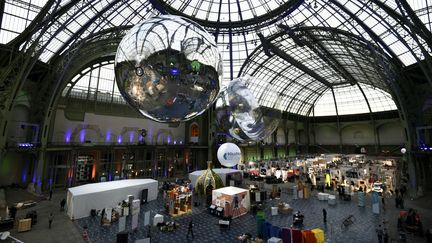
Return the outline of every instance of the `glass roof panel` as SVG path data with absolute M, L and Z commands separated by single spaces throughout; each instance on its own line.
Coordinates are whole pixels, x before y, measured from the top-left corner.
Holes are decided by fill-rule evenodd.
M 224 60 L 224 79 L 227 81 L 238 76 L 245 60 L 257 47 L 261 49 L 243 68 L 244 73 L 250 73 L 263 78 L 267 83 L 271 83 L 284 94 L 282 99 L 287 109 L 300 112 L 308 112 L 308 107 L 326 86 L 316 80 L 296 67 L 276 55 L 270 58 L 263 54 L 260 41 L 256 33 L 260 31 L 266 38 L 270 38 L 277 32 L 282 30 L 275 25 L 282 23 L 294 30 L 305 27 L 331 27 L 346 31 L 358 37 L 355 41 L 343 35 L 333 37 L 323 31 L 304 31 L 301 36 L 309 45 L 300 46 L 286 35 L 274 40 L 280 48 L 316 74 L 333 84 L 342 84 L 354 80 L 380 89 L 374 94 L 379 96 L 379 104 L 386 109 L 395 106 L 387 103 L 388 80 L 382 74 L 384 68 L 373 64 L 377 62 L 367 47 L 368 43 L 383 49 L 387 46 L 390 51 L 384 50 L 385 55 L 395 53 L 403 64 L 408 65 L 424 58 L 424 54 L 418 45 L 424 44 L 427 52 L 432 54 L 422 37 L 417 35 L 418 41 L 390 15 L 372 1 L 337 0 L 347 9 L 340 8 L 328 1 L 305 1 L 285 18 L 279 16 L 276 23 L 237 27 L 233 29 L 216 29 L 211 26 L 206 26 L 215 36 Z M 81 1 L 70 9 L 63 16 L 59 16 L 43 36 L 41 45 L 48 44 L 39 59 L 48 63 L 51 58 L 65 50 L 75 42 L 101 30 L 116 26 L 133 25 L 159 13 L 148 0 L 115 1 L 111 0 L 96 0 L 92 1 Z M 203 21 L 219 21 L 225 23 L 257 19 L 267 16 L 291 0 L 272 0 L 266 1 L 244 0 L 233 1 L 225 0 L 218 1 L 210 0 L 153 0 L 162 2 L 183 13 Z M 43 0 L 31 0 L 27 1 L 5 0 L 5 8 L 0 29 L 0 43 L 7 43 L 21 33 L 31 22 L 47 1 Z M 427 29 L 431 30 L 431 0 L 418 1 L 407 0 Z M 357 18 L 375 33 L 385 44 L 378 42 L 357 22 Z M 379 1 L 401 14 L 396 0 Z M 36 32 L 31 39 L 36 39 L 41 32 Z M 297 103 L 298 99 L 306 104 L 301 106 Z M 60 6 L 66 6 L 67 1 L 62 1 Z M 356 14 L 354 19 L 350 13 Z M 341 113 L 345 112 L 341 105 Z
M 365 84 L 360 84 L 371 107 L 372 112 L 395 110 L 397 109 L 397 107 L 394 101 L 389 93 Z
M 74 98 L 89 100 L 95 100 L 103 102 L 110 103 L 126 104 L 126 102 L 121 95 L 115 82 L 114 67 L 113 61 L 109 61 L 111 62 L 95 64 L 92 68 L 84 70 L 81 74 L 75 76 L 62 93 L 62 96 L 66 96 L 68 90 L 70 89 L 69 97 Z
M 202 20 L 214 21 L 218 21 L 218 16 L 220 16 L 219 21 L 224 22 L 246 20 L 262 16 L 276 9 L 288 1 L 286 0 L 270 0 L 266 1 L 246 0 L 231 1 L 227 0 L 217 0 L 219 1 L 209 0 L 161 0 L 166 4 L 172 8 L 185 14 L 188 16 Z
M 48 0 L 33 0 L 23 1 L 5 0 L 4 12 L 2 18 L 0 29 L 0 43 L 5 44 L 9 42 L 24 30 L 31 22 L 39 12 L 47 1 Z
M 359 84 L 360 88 L 357 85 L 337 88 L 334 89 L 335 98 L 337 103 L 338 115 L 344 115 L 366 113 L 370 112 L 365 98 L 366 97 L 372 111 L 373 112 L 377 112 L 393 110 L 397 109 L 396 105 L 391 96 L 386 92 L 366 84 Z M 314 116 L 331 116 L 336 115 L 336 108 L 331 90 L 327 90 L 323 95 L 316 103 L 314 109 Z M 360 89 L 361 88 L 365 95 L 363 95 Z
M 314 107 L 312 116 L 335 116 L 336 114 L 336 108 L 334 103 L 334 99 L 331 90 L 327 91 L 319 98 Z

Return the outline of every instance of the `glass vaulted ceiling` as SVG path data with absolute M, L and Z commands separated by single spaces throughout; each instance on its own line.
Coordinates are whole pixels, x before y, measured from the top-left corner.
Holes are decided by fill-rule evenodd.
M 409 65 L 423 59 L 425 55 L 431 52 L 425 43 L 423 36 L 412 33 L 396 18 L 406 14 L 397 0 L 318 0 L 314 1 L 290 0 L 257 1 L 247 0 L 230 1 L 226 0 L 150 0 L 131 1 L 126 0 L 60 1 L 52 1 L 50 13 L 55 13 L 54 18 L 45 18 L 48 28 L 33 33 L 27 44 L 21 43 L 21 49 L 26 50 L 31 42 L 37 40 L 39 48 L 43 50 L 40 60 L 47 63 L 63 52 L 67 51 L 68 47 L 94 33 L 117 26 L 134 25 L 150 17 L 164 13 L 186 15 L 207 27 L 210 32 L 214 34 L 224 59 L 225 81 L 237 77 L 247 57 L 251 55 L 260 42 L 257 32 L 266 37 L 271 36 L 282 30 L 276 26 L 282 24 L 290 28 L 301 27 L 329 27 L 345 31 L 360 37 L 382 49 L 394 62 L 398 62 L 402 65 Z M 5 0 L 0 31 L 0 43 L 9 43 L 27 27 L 47 2 L 46 0 Z M 300 102 L 304 95 L 318 98 L 305 100 L 316 108 L 308 111 L 305 104 L 297 104 L 305 108 L 292 109 L 301 114 L 318 115 L 317 109 L 329 92 L 328 88 L 314 86 L 317 81 L 310 78 L 306 83 L 286 84 L 300 87 L 296 94 L 286 93 L 290 89 L 281 84 L 279 88 L 281 93 L 292 100 L 287 103 L 292 105 Z M 432 0 L 407 0 L 410 6 L 429 31 L 431 27 L 430 15 Z M 381 80 L 377 82 L 357 74 L 356 79 L 358 91 L 364 86 L 363 91 L 380 89 L 374 95 L 384 95 L 389 101 L 388 84 Z M 336 96 L 341 88 L 341 94 L 352 94 L 343 90 L 342 86 L 333 88 L 332 97 Z M 368 64 L 351 71 L 367 73 Z M 300 76 L 291 82 L 298 82 L 308 78 Z M 338 50 L 334 46 L 334 55 L 337 60 Z M 373 104 L 366 109 L 374 112 Z M 326 63 L 314 63 L 317 68 Z M 390 100 L 392 109 L 397 109 Z M 282 12 L 281 6 L 289 10 Z M 342 55 L 347 55 L 346 47 Z M 340 78 L 336 74 L 333 80 Z M 327 79 L 329 74 L 322 74 Z M 274 69 L 269 64 L 268 69 Z M 266 100 L 260 100 L 261 105 Z M 341 80 L 332 82 L 345 82 Z M 289 104 L 286 109 L 291 109 Z M 363 97 L 369 97 L 366 93 Z

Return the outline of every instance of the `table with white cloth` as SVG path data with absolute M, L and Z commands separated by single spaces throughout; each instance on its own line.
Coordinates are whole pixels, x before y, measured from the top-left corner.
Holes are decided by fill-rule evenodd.
M 328 198 L 328 204 L 331 205 L 336 205 L 336 196 L 334 195 L 329 195 Z
M 320 193 L 322 192 L 318 193 L 318 200 L 328 200 L 329 196 L 329 194 L 327 193 Z
M 154 217 L 153 222 L 153 226 L 157 226 L 159 223 L 163 223 L 164 221 L 164 216 L 160 214 L 156 214 Z
M 271 212 L 272 216 L 277 215 L 278 215 L 278 207 L 271 207 Z

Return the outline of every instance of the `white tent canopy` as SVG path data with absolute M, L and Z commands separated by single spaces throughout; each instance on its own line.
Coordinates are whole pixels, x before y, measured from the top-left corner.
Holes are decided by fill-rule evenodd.
M 67 198 L 67 213 L 71 219 L 77 219 L 89 216 L 91 209 L 102 209 L 108 207 L 113 207 L 123 200 L 126 200 L 127 195 L 134 195 L 135 198 L 141 198 L 141 193 L 143 189 L 148 189 L 148 193 L 147 200 L 149 201 L 157 199 L 158 181 L 151 179 L 130 179 L 128 180 L 123 180 L 106 182 L 94 183 L 84 185 L 71 188 L 68 189 Z
M 238 170 L 234 169 L 226 168 L 218 168 L 212 170 L 218 175 L 219 175 L 222 180 L 222 181 L 225 186 L 229 186 L 230 185 L 226 185 L 226 176 L 229 174 L 231 174 L 239 172 L 243 175 L 243 171 Z M 190 180 L 192 185 L 195 186 L 197 181 L 198 177 L 202 175 L 207 170 L 199 170 L 197 171 L 196 171 L 189 173 L 189 180 Z

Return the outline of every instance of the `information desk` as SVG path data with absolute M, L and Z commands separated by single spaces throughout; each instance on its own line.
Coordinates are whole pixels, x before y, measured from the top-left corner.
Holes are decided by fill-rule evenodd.
M 141 198 L 143 188 L 144 189 L 148 189 L 147 201 L 156 200 L 158 189 L 158 181 L 151 179 L 130 179 L 128 180 L 123 180 L 106 182 L 94 183 L 84 185 L 71 188 L 68 189 L 67 198 L 67 214 L 72 219 L 77 219 L 89 216 L 92 209 L 100 210 L 104 208 L 116 206 L 118 203 L 123 201 L 128 195 L 132 195 L 136 198 Z

